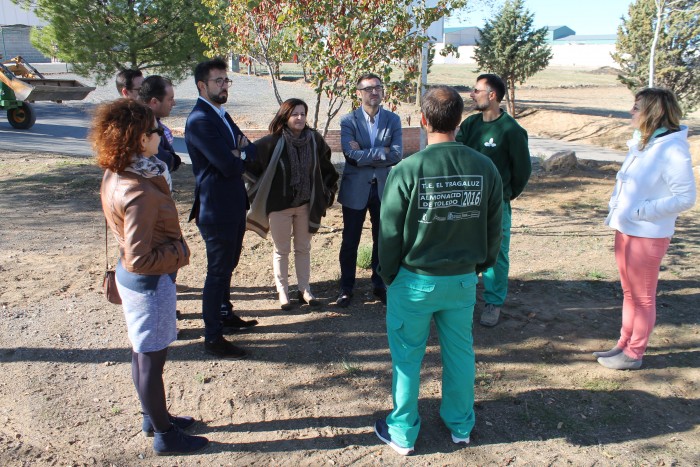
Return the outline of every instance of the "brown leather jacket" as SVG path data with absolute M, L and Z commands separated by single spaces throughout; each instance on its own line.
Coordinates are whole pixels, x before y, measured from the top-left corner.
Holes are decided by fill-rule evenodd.
M 101 199 L 105 217 L 119 244 L 121 264 L 128 272 L 146 275 L 157 275 L 173 273 L 189 263 L 190 251 L 182 235 L 178 219 L 178 213 L 165 178 L 161 176 L 148 178 L 126 171 L 118 173 L 106 170 L 104 174 L 101 189 Z

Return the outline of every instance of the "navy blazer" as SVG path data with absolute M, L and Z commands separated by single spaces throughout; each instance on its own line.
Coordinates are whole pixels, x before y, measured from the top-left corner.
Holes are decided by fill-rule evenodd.
M 367 125 L 362 109 L 359 108 L 341 118 L 341 143 L 346 162 L 343 172 L 338 198 L 338 202 L 342 205 L 352 209 L 364 209 L 367 205 L 372 179 L 376 177 L 378 186 L 378 194 L 381 199 L 388 174 L 391 166 L 396 165 L 402 158 L 403 153 L 401 121 L 398 115 L 382 108 L 379 113 L 378 129 L 375 141 L 370 141 Z M 355 150 L 350 147 L 350 141 L 355 141 L 359 144 L 361 149 Z M 389 154 L 385 153 L 384 147 L 390 148 Z
M 157 156 L 156 157 L 160 160 L 166 163 L 171 173 L 177 170 L 181 164 L 181 158 L 177 154 L 171 144 L 168 140 L 165 134 L 160 139 Z M 157 119 L 158 126 L 165 131 L 166 127 L 161 123 L 160 119 Z
M 247 194 L 242 176 L 245 170 L 244 161 L 234 155 L 231 150 L 237 149 L 236 141 L 242 133 L 227 112 L 225 117 L 233 132 L 233 136 L 222 119 L 210 105 L 198 98 L 196 103 L 186 122 L 185 131 L 185 140 L 195 178 L 195 189 L 193 206 L 188 220 L 194 219 L 199 224 L 233 224 L 245 222 L 246 211 L 249 207 Z M 251 144 L 245 148 L 246 158 L 256 158 L 256 146 Z

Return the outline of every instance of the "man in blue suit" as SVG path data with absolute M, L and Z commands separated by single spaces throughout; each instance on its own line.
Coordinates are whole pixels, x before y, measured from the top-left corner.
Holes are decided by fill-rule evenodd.
M 239 261 L 245 229 L 245 217 L 249 204 L 243 180 L 244 160 L 256 157 L 256 149 L 243 134 L 222 106 L 227 100 L 231 81 L 227 75 L 227 64 L 219 58 L 199 63 L 195 69 L 195 81 L 200 95 L 186 122 L 185 139 L 196 181 L 193 205 L 189 220 L 195 219 L 206 246 L 207 258 L 207 273 L 202 295 L 202 310 L 205 328 L 205 351 L 220 358 L 244 358 L 247 352 L 223 338 L 225 328 L 239 331 L 257 325 L 257 320 L 245 321 L 233 313 L 230 298 L 230 284 L 233 272 Z
M 381 79 L 376 75 L 368 73 L 359 77 L 356 83 L 356 93 L 361 102 L 361 107 L 341 119 L 341 143 L 346 162 L 338 196 L 338 201 L 342 206 L 344 228 L 339 258 L 341 271 L 340 290 L 336 303 L 339 307 L 347 307 L 351 302 L 356 275 L 357 253 L 367 210 L 370 214 L 373 243 L 371 264 L 372 274 L 373 293 L 382 303 L 386 305 L 386 286 L 377 272 L 378 261 L 377 240 L 379 230 L 381 199 L 384 187 L 390 168 L 401 160 L 403 152 L 401 123 L 398 115 L 382 108 L 381 104 L 384 94 L 384 89 Z

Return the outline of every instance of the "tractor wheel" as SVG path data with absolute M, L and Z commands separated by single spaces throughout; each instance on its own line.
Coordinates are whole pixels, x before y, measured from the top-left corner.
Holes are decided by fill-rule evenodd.
M 36 118 L 36 114 L 32 106 L 27 102 L 21 102 L 20 107 L 9 109 L 7 112 L 7 118 L 12 127 L 19 129 L 29 129 L 35 124 Z

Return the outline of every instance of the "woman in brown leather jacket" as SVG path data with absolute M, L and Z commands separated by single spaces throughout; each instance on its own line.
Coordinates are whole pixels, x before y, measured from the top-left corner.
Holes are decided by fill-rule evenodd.
M 255 177 L 259 177 L 257 182 L 249 191 L 249 195 L 254 196 L 247 218 L 247 228 L 264 237 L 270 232 L 274 243 L 273 264 L 276 288 L 278 292 L 281 309 L 288 311 L 291 307 L 288 288 L 288 257 L 293 245 L 298 289 L 297 295 L 299 302 L 314 306 L 320 305 L 320 301 L 310 292 L 310 254 L 312 234 L 318 231 L 321 218 L 333 202 L 337 188 L 338 174 L 331 161 L 331 150 L 320 134 L 306 124 L 307 104 L 299 99 L 289 99 L 283 103 L 269 126 L 270 134 L 255 142 L 258 157 L 246 164 L 246 170 Z
M 207 438 L 188 435 L 181 431 L 194 423 L 193 417 L 175 417 L 168 413 L 162 376 L 168 347 L 176 338 L 176 300 L 175 277 L 178 269 L 189 263 L 189 250 L 180 229 L 176 207 L 171 197 L 170 176 L 166 165 L 155 157 L 163 130 L 157 124 L 151 109 L 131 99 L 120 99 L 98 107 L 91 130 L 91 138 L 99 166 L 105 170 L 101 187 L 101 199 L 105 218 L 119 244 L 119 261 L 116 268 L 116 277 L 132 349 L 132 377 L 142 407 L 143 417 L 142 430 L 146 436 L 154 436 L 153 450 L 158 454 L 187 453 L 203 448 L 208 442 Z

